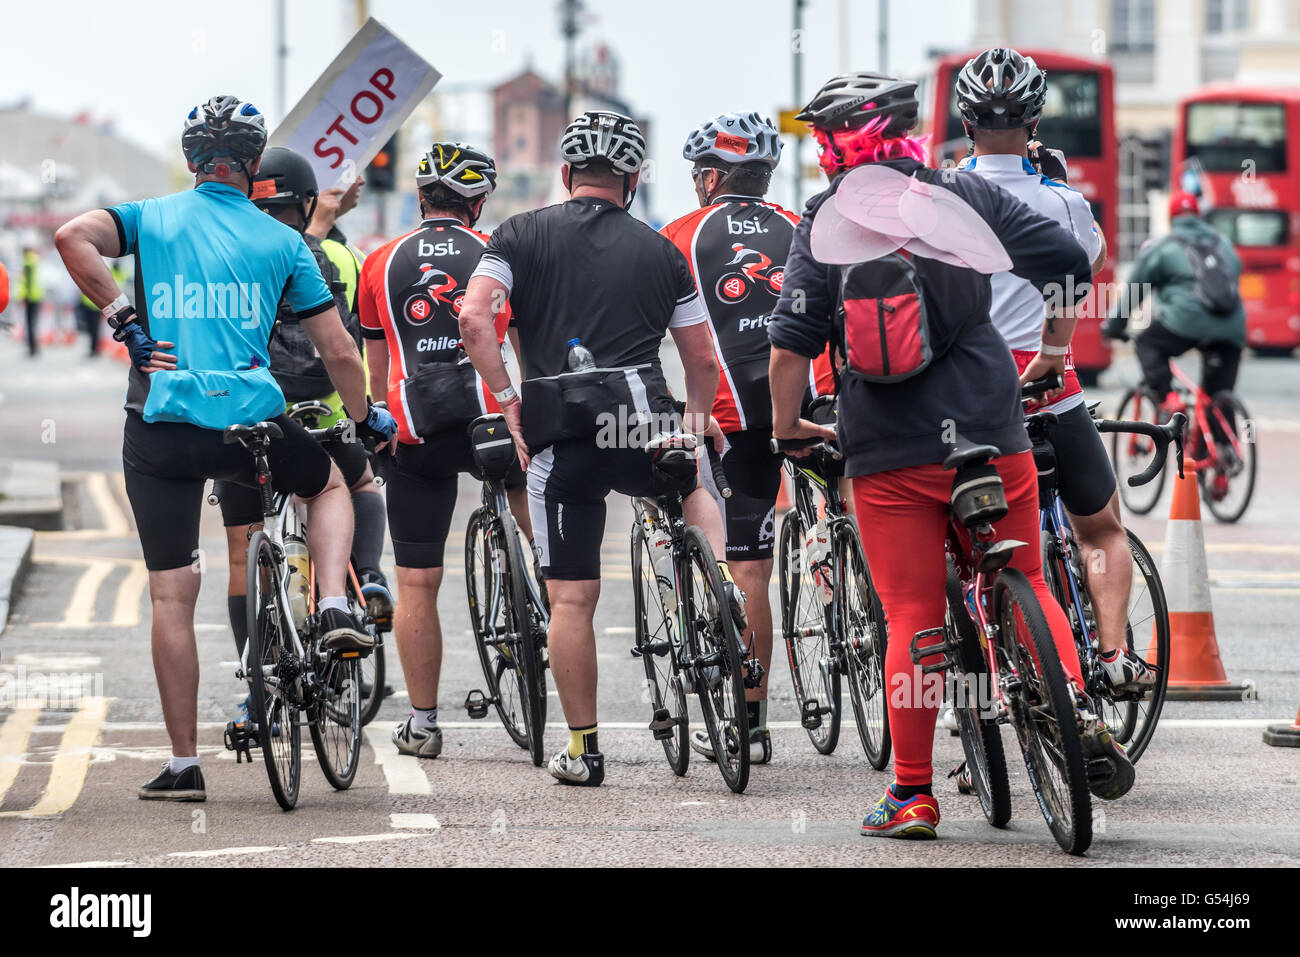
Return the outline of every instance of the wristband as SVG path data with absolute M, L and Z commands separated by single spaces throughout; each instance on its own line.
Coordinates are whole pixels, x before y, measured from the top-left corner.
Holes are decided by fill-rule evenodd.
M 113 339 L 119 342 L 124 342 L 128 333 L 127 327 L 135 324 L 139 329 L 134 308 L 128 305 L 123 309 L 111 315 L 106 316 L 107 323 L 112 331 Z
M 1051 345 L 1045 343 L 1040 343 L 1039 353 L 1045 356 L 1063 356 L 1068 354 L 1070 350 L 1070 345 L 1059 346 Z
M 101 313 L 104 318 L 108 319 L 125 309 L 129 307 L 130 303 L 128 298 L 125 294 L 121 294 L 102 309 Z
M 518 394 L 513 385 L 508 385 L 504 390 L 492 393 L 498 404 L 503 405 L 518 398 Z

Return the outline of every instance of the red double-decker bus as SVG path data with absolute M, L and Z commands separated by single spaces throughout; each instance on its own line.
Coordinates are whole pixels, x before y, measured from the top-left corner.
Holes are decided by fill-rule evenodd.
M 1107 238 L 1112 255 L 1093 281 L 1108 286 L 1114 277 L 1113 264 L 1118 242 L 1118 143 L 1114 126 L 1113 69 L 1105 62 L 1050 51 L 1020 49 L 1048 73 L 1048 95 L 1038 133 L 1045 145 L 1064 151 L 1069 163 L 1069 185 L 1084 195 Z M 929 81 L 932 85 L 929 99 L 932 166 L 940 167 L 947 161 L 959 161 L 970 147 L 954 97 L 955 76 L 975 52 L 949 55 L 939 60 Z M 1072 343 L 1075 364 L 1081 380 L 1090 384 L 1111 362 L 1110 350 L 1099 334 L 1105 306 L 1098 308 L 1098 293 L 1093 292 L 1084 304 Z
M 1239 288 L 1246 307 L 1248 343 L 1259 352 L 1288 353 L 1300 344 L 1300 88 L 1274 88 L 1224 84 L 1207 87 L 1181 101 L 1171 166 L 1174 190 L 1199 186 L 1204 217 L 1230 238 L 1243 262 Z

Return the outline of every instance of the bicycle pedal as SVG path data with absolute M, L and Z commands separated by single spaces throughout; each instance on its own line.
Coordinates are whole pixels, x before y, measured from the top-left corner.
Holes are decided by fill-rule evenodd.
M 236 755 L 236 764 L 244 760 L 252 763 L 250 748 L 259 745 L 256 733 L 251 721 L 239 724 L 232 720 L 228 722 L 224 734 L 224 743 L 227 750 L 233 751 Z
M 950 655 L 951 647 L 948 643 L 944 627 L 939 627 L 919 631 L 912 638 L 909 647 L 909 654 L 911 661 L 920 666 L 922 659 L 939 655 L 942 659 L 938 662 L 921 666 L 922 674 L 928 674 L 944 671 L 950 667 L 953 663 Z M 939 636 L 941 641 L 923 648 L 919 647 L 919 641 Z
M 464 705 L 471 719 L 481 719 L 487 717 L 490 706 L 494 700 L 487 698 L 481 691 L 476 689 L 468 694 Z
M 801 726 L 810 731 L 820 728 L 823 722 L 822 715 L 829 712 L 829 708 L 823 709 L 815 698 L 803 703 L 801 710 Z
M 670 740 L 673 736 L 678 723 L 671 715 L 666 708 L 660 708 L 655 710 L 649 726 L 655 740 Z
M 1103 756 L 1095 756 L 1088 760 L 1086 766 L 1086 773 L 1089 783 L 1093 784 L 1109 782 L 1113 777 L 1115 773 L 1114 765 L 1110 758 Z

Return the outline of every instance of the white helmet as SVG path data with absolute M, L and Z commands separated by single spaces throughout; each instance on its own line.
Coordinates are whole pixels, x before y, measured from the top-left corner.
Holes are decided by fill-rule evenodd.
M 726 112 L 710 119 L 687 137 L 683 150 L 683 158 L 695 162 L 705 157 L 713 157 L 729 164 L 759 162 L 771 169 L 778 164 L 783 146 L 778 131 L 769 118 L 752 111 L 747 113 Z
M 610 111 L 589 111 L 575 118 L 564 131 L 560 141 L 560 151 L 565 162 L 575 167 L 581 168 L 592 162 L 607 164 L 614 171 L 627 175 L 638 173 L 645 163 L 646 143 L 642 131 L 630 117 Z

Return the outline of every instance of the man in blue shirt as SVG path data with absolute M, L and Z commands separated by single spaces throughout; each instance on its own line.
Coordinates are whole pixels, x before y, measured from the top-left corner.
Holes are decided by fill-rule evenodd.
M 198 664 L 192 617 L 199 589 L 197 532 L 206 479 L 254 483 L 253 459 L 241 446 L 224 444 L 224 428 L 274 420 L 284 435 L 271 443 L 269 458 L 275 489 L 294 493 L 308 503 L 310 544 L 320 591 L 321 629 L 327 648 L 364 650 L 373 642 L 347 611 L 345 579 L 353 530 L 353 514 L 347 485 L 323 448 L 284 414 L 284 397 L 269 372 L 268 344 L 282 295 L 317 348 L 358 430 L 386 440 L 396 430 L 387 411 L 369 407 L 363 363 L 311 252 L 298 232 L 266 215 L 248 199 L 266 142 L 265 120 L 255 107 L 232 96 L 217 96 L 189 113 L 181 144 L 196 181 L 194 190 L 83 214 L 60 229 L 55 242 L 73 280 L 102 312 L 132 354 L 123 449 L 125 480 L 150 577 L 153 659 L 173 755 L 157 778 L 140 788 L 140 798 L 205 800 L 196 747 Z M 134 256 L 138 314 L 120 293 L 101 257 Z

